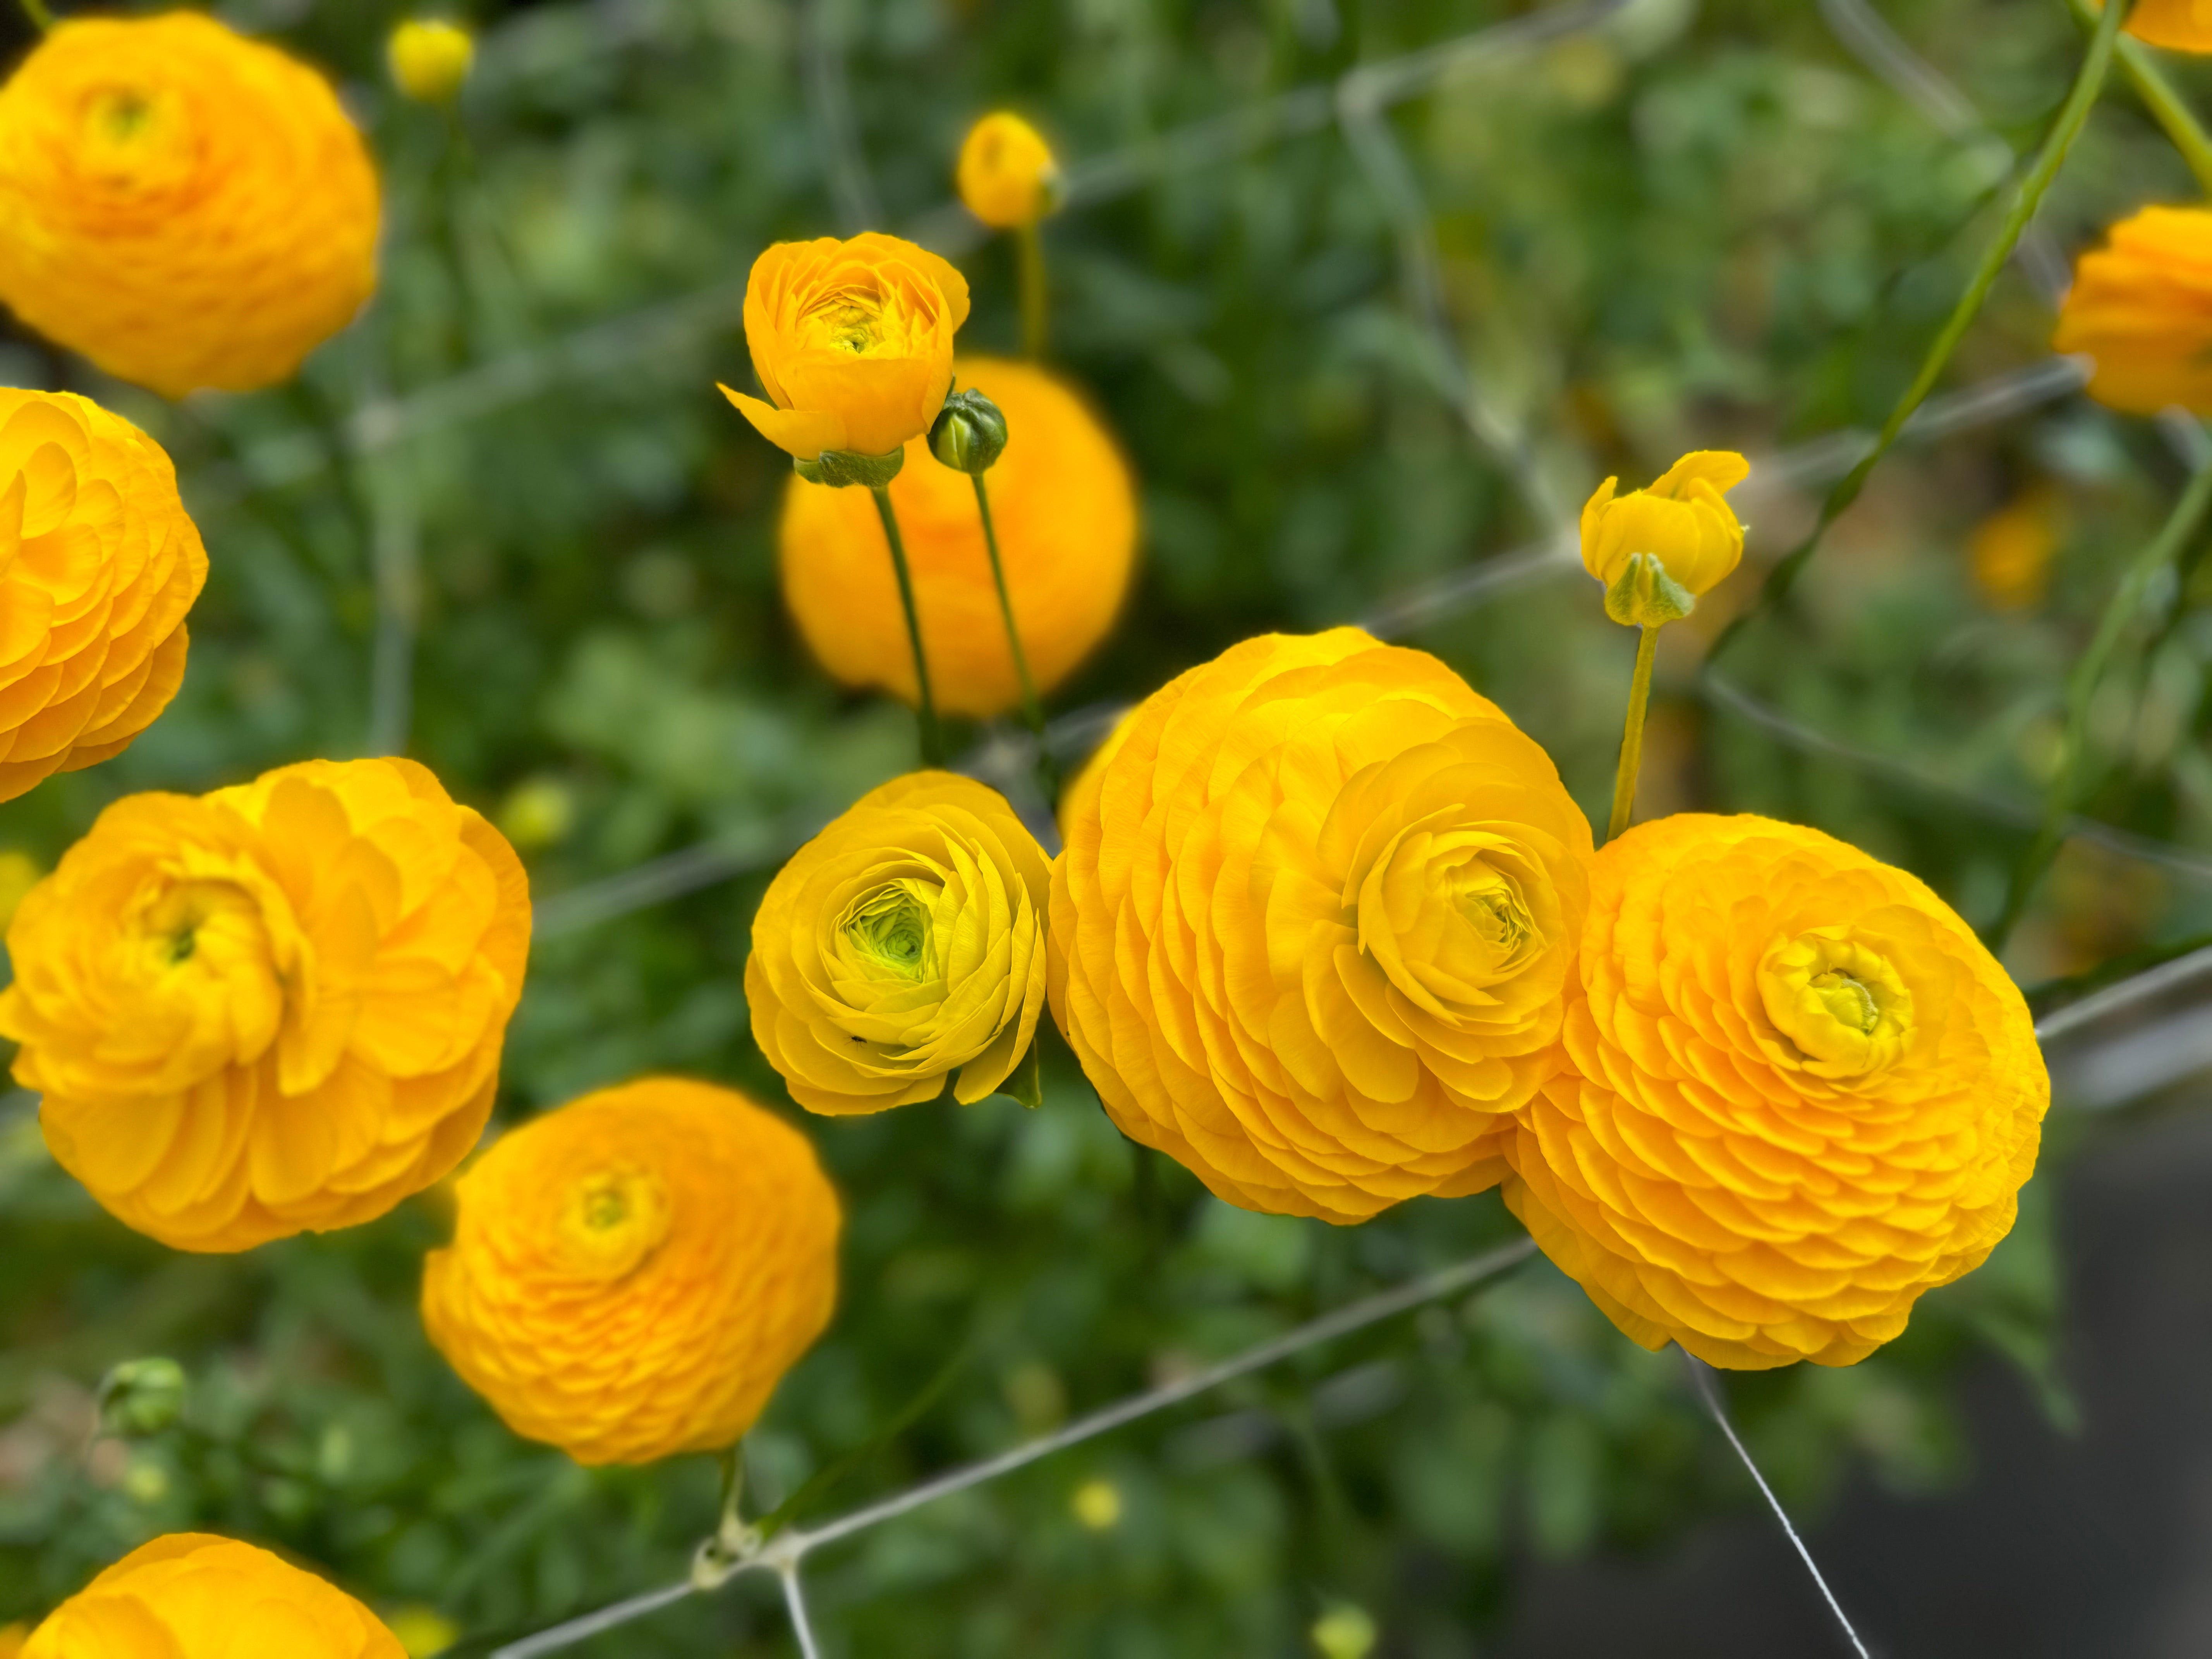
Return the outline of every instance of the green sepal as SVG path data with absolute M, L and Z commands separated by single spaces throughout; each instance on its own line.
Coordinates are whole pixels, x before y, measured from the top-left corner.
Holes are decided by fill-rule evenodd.
M 1686 617 L 1695 609 L 1696 597 L 1670 577 L 1657 556 L 1641 552 L 1632 555 L 1619 578 L 1607 589 L 1604 604 L 1607 615 L 1617 623 L 1633 627 L 1652 627 Z
M 867 456 L 851 452 L 825 451 L 813 459 L 793 457 L 794 471 L 808 482 L 836 487 L 860 486 L 874 489 L 888 486 L 902 468 L 905 453 L 902 447 L 883 456 Z
M 1014 1099 L 1025 1107 L 1035 1109 L 1042 1104 L 1039 1044 L 1032 1042 L 1026 1054 L 996 1091 Z

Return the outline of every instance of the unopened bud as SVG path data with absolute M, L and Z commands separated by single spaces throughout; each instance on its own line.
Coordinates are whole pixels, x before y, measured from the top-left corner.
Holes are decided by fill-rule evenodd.
M 97 1397 L 101 1429 L 106 1433 L 128 1437 L 150 1436 L 173 1425 L 181 1414 L 188 1387 L 185 1372 L 176 1361 L 160 1356 L 125 1361 L 112 1368 L 101 1381 Z
M 459 94 L 470 73 L 474 56 L 474 40 L 466 29 L 449 21 L 430 19 L 404 21 L 393 30 L 387 46 L 388 62 L 395 82 L 407 97 L 422 102 L 438 104 L 451 102 Z
M 947 398 L 930 434 L 930 446 L 937 459 L 949 467 L 973 475 L 988 471 L 1002 455 L 1009 437 L 1005 415 L 994 403 L 978 391 L 955 391 Z

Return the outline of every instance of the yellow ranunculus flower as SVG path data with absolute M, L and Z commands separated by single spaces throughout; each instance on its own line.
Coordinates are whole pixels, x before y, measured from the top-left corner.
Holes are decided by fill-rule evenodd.
M 19 1042 L 15 1080 L 42 1095 L 40 1125 L 56 1158 L 129 1225 L 180 1249 L 231 1252 L 307 1230 L 323 1231 L 373 1219 L 448 1172 L 477 1141 L 492 1105 L 505 1027 L 520 994 L 531 930 L 526 877 L 507 843 L 475 811 L 453 803 L 428 769 L 404 759 L 302 763 L 199 798 L 150 793 L 117 801 L 23 902 L 6 937 L 15 979 L 0 997 L 0 1033 Z
M 1030 124 L 1012 112 L 1000 112 L 981 118 L 969 132 L 961 149 L 957 169 L 957 185 L 962 201 L 980 221 L 995 229 L 1014 228 L 1035 224 L 1057 205 L 1060 175 L 1055 159 L 1043 138 Z
M 220 1654 L 233 1659 L 407 1659 L 398 1640 L 365 1606 L 323 1580 L 255 1546 L 208 1534 L 171 1534 L 139 1547 L 103 1572 L 41 1623 L 22 1650 L 23 1659 L 194 1659 Z
M 447 103 L 457 97 L 472 67 L 476 43 L 467 29 L 452 21 L 440 19 L 411 19 L 402 21 L 392 31 L 387 44 L 387 60 L 395 83 L 408 98 L 428 103 Z
M 454 1242 L 426 1260 L 422 1312 L 430 1340 L 519 1436 L 556 1445 L 584 1464 L 633 1463 L 731 1446 L 753 1425 L 779 1380 L 825 1328 L 836 1304 L 840 1204 L 805 1136 L 736 1091 L 670 1078 L 652 1078 L 587 1096 L 504 1135 L 459 1178 Z
M 823 1115 L 862 1114 L 937 1098 L 952 1078 L 955 1100 L 969 1104 L 996 1091 L 1029 1049 L 1045 998 L 1044 921 L 1050 877 L 1043 851 L 998 792 L 965 776 L 927 770 L 897 778 L 866 795 L 787 862 L 770 886 L 755 918 L 744 985 L 755 1039 L 799 1104 Z
M 1631 560 L 1640 553 L 1656 560 L 1668 579 L 1693 599 L 1710 591 L 1737 567 L 1744 547 L 1744 531 L 1723 495 L 1749 475 L 1748 462 L 1734 452 L 1708 451 L 1686 454 L 1647 489 L 1616 497 L 1617 477 L 1607 477 L 1585 504 L 1580 521 L 1582 557 L 1587 571 L 1612 592 L 1631 572 Z M 1643 618 L 1617 616 L 1616 620 L 1634 621 Z
M 2106 246 L 2081 254 L 2056 328 L 2052 347 L 2061 353 L 2086 353 L 2094 362 L 2088 395 L 2114 409 L 2146 416 L 2176 404 L 2200 414 L 2212 412 L 2212 209 L 2151 206 L 2111 228 Z
M 956 366 L 959 382 L 991 398 L 1007 416 L 1009 442 L 987 479 L 1009 593 L 1035 684 L 1042 695 L 1063 682 L 1109 631 L 1127 592 L 1137 547 L 1138 513 L 1133 482 L 1112 435 L 1078 395 L 1048 371 L 1021 362 L 963 357 Z M 922 435 L 909 441 L 905 465 L 889 487 L 905 544 L 937 706 L 945 713 L 987 717 L 1017 708 L 1019 693 L 970 477 L 938 462 Z M 918 696 L 904 617 L 881 520 L 866 492 L 811 483 L 794 474 L 787 490 L 779 537 L 784 595 L 813 653 L 842 684 L 882 686 L 911 704 Z
M 958 271 L 941 257 L 896 237 L 868 232 L 842 242 L 830 238 L 773 245 L 755 261 L 743 311 L 749 352 L 768 403 L 722 386 L 719 388 L 764 437 L 799 459 L 814 459 L 825 451 L 884 457 L 929 431 L 952 384 L 954 336 L 970 310 L 968 285 Z
M 186 614 L 204 586 L 209 562 L 198 533 L 180 500 L 173 466 L 161 448 L 130 422 L 76 395 L 0 388 L 0 799 L 14 799 L 57 771 L 79 769 L 117 755 L 165 708 L 182 680 L 187 650 Z
M 2136 0 L 2127 15 L 2124 32 L 2153 45 L 2171 50 L 2196 53 L 2212 52 L 2212 0 Z
M 179 10 L 145 19 L 66 19 L 46 35 L 0 91 L 0 297 L 28 325 L 117 376 L 174 398 L 202 386 L 248 391 L 289 379 L 309 349 L 348 324 L 374 289 L 379 183 L 361 137 L 319 72 L 198 12 Z
M 1591 831 L 1541 749 L 1437 659 L 1346 628 L 1312 636 L 1262 635 L 1178 678 L 1143 703 L 1089 800 L 1070 802 L 1066 849 L 1054 867 L 1049 941 L 1052 1009 L 1110 1115 L 1126 1135 L 1183 1162 L 1219 1197 L 1245 1208 L 1356 1222 L 1413 1195 L 1474 1192 L 1499 1180 L 1513 1115 L 1555 1069 L 1563 988 L 1583 927 Z
M 1654 1350 L 1670 1339 L 1713 1365 L 1759 1370 L 1794 1361 L 1850 1364 L 1903 1331 L 1916 1298 L 1977 1267 L 2013 1225 L 2019 1189 L 2033 1172 L 2050 1085 L 2024 999 L 1970 929 L 1918 879 L 1816 831 L 1755 817 L 1682 815 L 1638 826 L 1600 852 L 1562 1042 L 1570 1064 L 1524 1112 L 1505 1198 L 1545 1251 L 1632 1338 Z

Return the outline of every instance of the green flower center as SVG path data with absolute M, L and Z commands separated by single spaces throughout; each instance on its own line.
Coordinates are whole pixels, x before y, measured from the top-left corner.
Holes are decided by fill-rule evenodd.
M 870 896 L 854 913 L 845 928 L 848 937 L 860 957 L 897 976 L 919 980 L 930 965 L 930 910 L 912 883 L 902 881 L 887 886 Z

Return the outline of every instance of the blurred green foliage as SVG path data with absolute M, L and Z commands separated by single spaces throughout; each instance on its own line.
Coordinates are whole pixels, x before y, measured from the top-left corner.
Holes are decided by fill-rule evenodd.
M 474 9 L 485 46 L 454 137 L 380 80 L 387 4 L 245 0 L 226 9 L 333 68 L 386 166 L 389 222 L 379 301 L 309 364 L 305 390 L 161 405 L 16 335 L 0 346 L 6 379 L 88 389 L 149 427 L 175 453 L 214 558 L 184 694 L 127 756 L 0 808 L 0 842 L 52 859 L 118 793 L 210 787 L 301 757 L 360 754 L 410 686 L 406 747 L 524 844 L 543 900 L 702 843 L 750 872 L 543 939 L 507 1049 L 507 1121 L 653 1068 L 782 1095 L 749 1040 L 740 972 L 769 856 L 911 759 L 911 718 L 824 684 L 779 611 L 773 522 L 787 468 L 713 391 L 747 374 L 736 301 L 766 241 L 847 229 L 805 53 L 825 38 L 846 63 L 859 159 L 885 225 L 953 247 L 977 287 L 970 345 L 1008 351 L 1018 337 L 1012 259 L 945 204 L 965 123 L 1000 101 L 1039 117 L 1074 164 L 1510 15 L 1495 0 L 612 0 Z M 827 1552 L 809 1567 L 826 1650 L 928 1656 L 1293 1654 L 1340 1604 L 1371 1613 L 1392 1654 L 1459 1655 L 1510 1610 L 1516 1559 L 1659 1544 L 1750 1490 L 1686 1393 L 1676 1356 L 1644 1354 L 1540 1262 Z M 1605 27 L 1442 81 L 1389 118 L 1425 199 L 1444 306 L 1474 383 L 1528 434 L 1537 471 L 1571 504 L 1609 471 L 1639 484 L 1691 447 L 1774 447 L 1881 417 L 1990 229 L 2003 157 L 1939 133 L 1844 56 L 1808 6 L 1635 0 Z M 0 1116 L 0 1618 L 40 1613 L 127 1547 L 164 1529 L 216 1528 L 291 1551 L 381 1607 L 430 1606 L 467 1632 L 466 1651 L 679 1575 L 715 1503 L 710 1462 L 591 1473 L 508 1435 L 427 1347 L 413 1308 L 421 1256 L 442 1224 L 434 1193 L 374 1225 L 219 1259 L 173 1255 L 121 1230 L 52 1166 L 21 1097 Z M 1123 626 L 1057 705 L 1127 701 L 1254 629 L 1329 624 L 1543 533 L 1544 523 L 1439 393 L 1451 378 L 1402 291 L 1406 226 L 1328 128 L 1157 169 L 1048 225 L 1057 355 L 1107 410 L 1144 480 L 1145 569 Z M 899 1410 L 964 1338 L 972 1356 L 921 1421 L 829 1501 L 833 1508 L 973 1456 L 1514 1233 L 1497 1198 L 1411 1204 L 1356 1231 L 1236 1212 L 1117 1135 L 1056 1042 L 1037 1113 L 1001 1099 L 808 1125 L 848 1200 L 843 1310 L 749 1443 L 751 1492 L 769 1505 Z M 1783 614 L 1747 639 L 1730 672 L 1807 727 L 2003 802 L 2032 799 L 2051 762 L 2060 682 L 2124 558 L 2159 520 L 2179 470 L 2151 430 L 2074 400 L 1892 460 Z M 1865 1364 L 1737 1378 L 1734 1406 L 1786 1501 L 1813 1511 L 1852 1467 L 1906 1491 L 1954 1480 L 1966 1455 L 1949 1384 L 1977 1353 L 2017 1362 L 2063 1422 L 2046 1180 L 2010 1242 Z M 1820 825 L 1923 872 L 1976 921 L 1992 913 L 2023 832 L 1998 811 L 1784 743 L 1698 700 L 1692 659 L 1811 509 L 1784 490 L 1753 514 L 1753 557 L 1662 653 L 1644 809 L 1759 810 Z M 1418 633 L 1547 744 L 1586 808 L 1607 795 L 1632 642 L 1573 573 L 1425 622 Z M 2168 591 L 2100 720 L 2100 817 L 2149 837 L 2212 844 L 2212 767 L 2204 752 L 2207 574 Z M 2057 0 L 1910 0 L 1890 14 L 2018 146 L 2031 143 L 2070 76 L 2077 36 Z M 2012 956 L 2032 981 L 2204 926 L 2204 896 L 2144 860 L 2069 853 Z M 2154 129 L 2116 92 L 2094 121 L 2044 219 L 2063 244 L 2189 181 Z M 2002 614 L 1972 587 L 1963 548 L 1975 522 L 2039 480 L 2064 501 L 2064 538 L 2046 601 Z M 607 1656 L 792 1651 L 770 1586 L 745 1582 L 583 1649 Z M 113 1363 L 161 1352 L 191 1377 L 182 1421 L 135 1439 L 98 1436 L 94 1388 Z M 2015 272 L 1967 343 L 1954 384 L 2040 357 L 2050 318 Z M 414 665 L 372 707 L 380 611 L 416 614 Z M 1121 1498 L 1110 1526 L 1085 1522 L 1071 1497 L 1102 1480 Z

